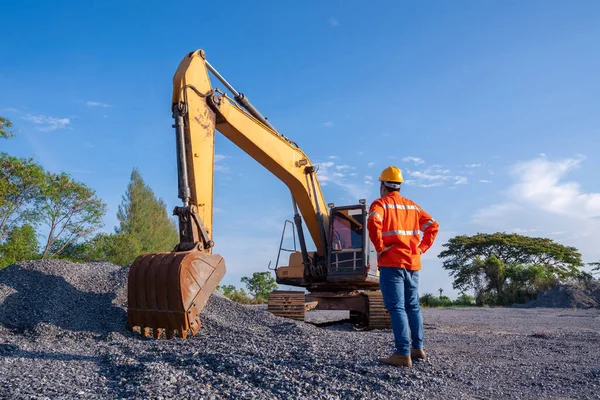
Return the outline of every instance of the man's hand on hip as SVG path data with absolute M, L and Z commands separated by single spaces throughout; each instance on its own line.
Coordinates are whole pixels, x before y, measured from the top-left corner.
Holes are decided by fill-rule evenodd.
M 392 247 L 394 246 L 385 246 L 383 250 L 382 251 L 377 253 L 377 255 L 378 259 L 381 255 L 382 254 L 388 250 Z

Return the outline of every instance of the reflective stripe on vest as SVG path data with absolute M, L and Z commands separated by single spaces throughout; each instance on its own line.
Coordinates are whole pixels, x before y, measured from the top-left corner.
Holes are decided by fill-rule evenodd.
M 435 222 L 435 219 L 431 218 L 433 219 L 431 219 L 427 222 L 421 226 L 421 231 L 426 231 L 424 230 Z
M 382 232 L 382 236 L 391 236 L 400 235 L 405 236 L 418 235 L 420 231 L 418 230 L 408 231 L 410 230 L 391 230 L 393 231 L 388 231 Z
M 416 206 L 412 205 L 408 205 L 392 204 L 384 204 L 383 206 L 384 208 L 393 209 L 411 210 L 415 210 L 420 211 L 420 208 Z
M 382 220 L 382 218 L 380 214 L 376 212 L 372 212 L 367 215 L 370 217 L 372 216 L 377 217 L 381 222 Z

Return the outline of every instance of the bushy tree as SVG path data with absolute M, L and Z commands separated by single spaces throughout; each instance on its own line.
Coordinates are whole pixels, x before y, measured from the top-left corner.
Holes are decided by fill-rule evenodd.
M 35 230 L 31 225 L 25 224 L 27 225 L 12 227 L 8 234 L 6 241 L 0 245 L 0 268 L 2 268 L 19 261 L 36 259 L 39 258 L 39 253 L 37 237 Z
M 223 285 L 221 286 L 217 286 L 217 290 L 224 294 L 223 295 L 236 302 L 242 304 L 249 304 L 257 302 L 249 297 L 245 290 L 242 288 L 238 289 L 233 285 Z
M 47 179 L 42 188 L 42 193 L 36 201 L 35 214 L 36 219 L 48 226 L 49 232 L 41 258 L 50 257 L 59 254 L 69 245 L 89 236 L 102 225 L 102 219 L 106 210 L 106 204 L 95 195 L 95 191 L 83 184 L 74 180 L 66 173 L 48 174 Z M 61 240 L 62 246 L 55 246 L 57 240 Z
M 459 306 L 468 306 L 475 305 L 475 299 L 473 296 L 466 294 L 463 293 L 452 303 Z
M 21 158 L 10 156 L 5 153 L 0 153 L 0 242 L 5 239 L 8 234 L 13 228 L 22 224 L 34 221 L 30 207 L 36 200 L 40 198 L 42 189 L 47 176 L 43 168 L 31 158 Z
M 471 290 L 475 291 L 477 304 L 507 304 L 526 301 L 536 296 L 540 291 L 545 290 L 555 284 L 581 275 L 579 267 L 583 266 L 581 255 L 576 248 L 562 245 L 547 238 L 528 237 L 516 234 L 499 233 L 489 234 L 479 234 L 472 236 L 456 236 L 443 245 L 447 249 L 440 253 L 439 257 L 444 259 L 443 268 L 447 269 L 454 278 L 453 287 L 462 291 Z
M 98 260 L 108 260 L 114 238 L 112 235 L 105 233 L 98 233 L 88 240 L 82 241 L 75 243 L 69 243 L 65 245 L 65 239 L 59 239 L 54 242 L 52 246 L 51 252 L 56 254 L 56 249 L 62 248 L 62 251 L 56 256 L 59 258 L 67 259 L 78 262 L 84 262 Z
M 246 286 L 249 292 L 255 299 L 263 301 L 267 301 L 270 293 L 278 288 L 276 281 L 272 276 L 270 272 L 254 272 L 252 277 L 242 277 L 241 281 L 246 284 Z

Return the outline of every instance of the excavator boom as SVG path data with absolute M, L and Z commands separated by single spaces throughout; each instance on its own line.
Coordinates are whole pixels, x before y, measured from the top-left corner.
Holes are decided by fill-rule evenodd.
M 173 77 L 172 112 L 176 137 L 179 197 L 184 205 L 173 209 L 179 220 L 179 244 L 170 252 L 141 254 L 130 267 L 128 286 L 128 324 L 131 329 L 139 328 L 146 335 L 160 336 L 163 331 L 169 339 L 177 332 L 183 337 L 197 332 L 200 327 L 199 314 L 225 273 L 225 262 L 221 256 L 212 254 L 214 171 L 214 151 L 215 129 L 221 133 L 288 186 L 296 213 L 295 220 L 300 223 L 299 209 L 316 247 L 315 257 L 326 258 L 328 215 L 327 208 L 317 177 L 317 169 L 298 145 L 281 134 L 259 113 L 244 95 L 239 93 L 208 63 L 201 49 L 185 55 Z M 301 237 L 303 263 L 314 276 L 325 275 L 326 271 L 310 260 L 302 234 L 302 229 L 298 225 L 298 232 Z M 233 99 L 219 89 L 213 89 L 209 76 L 209 70 L 234 94 Z

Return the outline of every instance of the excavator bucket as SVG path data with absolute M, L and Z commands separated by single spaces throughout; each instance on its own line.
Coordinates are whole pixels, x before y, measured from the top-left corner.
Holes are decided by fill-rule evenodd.
M 199 315 L 205 306 L 210 296 L 224 276 L 226 268 L 224 260 L 220 255 L 210 254 L 195 249 L 190 251 L 157 253 L 140 255 L 130 267 L 128 278 L 128 303 L 127 308 L 129 329 L 136 331 L 138 327 L 144 336 L 149 337 L 152 329 L 152 337 L 159 338 L 163 332 L 168 339 L 173 338 L 176 330 L 181 338 L 188 337 L 188 330 L 192 336 L 200 329 L 201 324 Z

